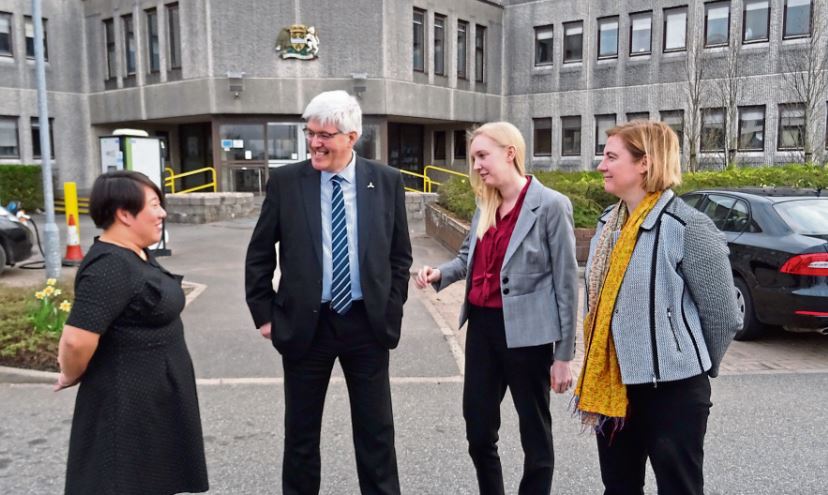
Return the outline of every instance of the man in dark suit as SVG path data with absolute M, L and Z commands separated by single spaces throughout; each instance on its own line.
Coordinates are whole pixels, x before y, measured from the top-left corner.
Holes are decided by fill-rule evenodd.
M 389 376 L 389 350 L 398 344 L 412 258 L 406 217 L 404 191 L 401 175 L 396 169 L 358 157 L 352 150 L 361 133 L 361 110 L 356 99 L 341 90 L 318 94 L 308 105 L 303 115 L 311 159 L 272 170 L 260 216 L 249 244 L 246 259 L 246 297 L 255 325 L 282 355 L 285 381 L 285 440 L 282 477 L 284 494 L 316 494 L 320 486 L 320 433 L 324 401 L 334 360 L 339 357 L 348 389 L 359 482 L 362 494 L 399 494 Z M 277 259 L 281 261 L 278 288 L 274 293 L 272 281 Z M 278 243 L 278 259 L 273 247 Z

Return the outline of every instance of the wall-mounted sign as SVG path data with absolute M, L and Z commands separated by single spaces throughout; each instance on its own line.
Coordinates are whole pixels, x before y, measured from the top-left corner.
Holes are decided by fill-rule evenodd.
M 319 44 L 319 40 L 314 26 L 307 27 L 301 24 L 294 24 L 287 28 L 283 28 L 279 33 L 276 41 L 275 48 L 283 59 L 293 58 L 305 60 L 310 60 L 318 58 Z

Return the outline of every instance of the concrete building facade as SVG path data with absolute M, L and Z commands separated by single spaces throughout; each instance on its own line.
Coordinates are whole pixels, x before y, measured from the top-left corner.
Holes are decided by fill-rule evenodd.
M 686 136 L 688 60 L 699 60 L 704 72 L 703 101 L 698 105 L 705 150 L 698 153 L 698 162 L 714 166 L 725 156 L 747 163 L 774 163 L 797 160 L 799 107 L 779 106 L 798 101 L 790 92 L 785 60 L 797 59 L 810 46 L 828 0 L 735 0 L 728 2 L 654 0 L 564 2 L 560 0 L 361 0 L 349 2 L 326 0 L 45 0 L 47 75 L 57 183 L 76 179 L 83 190 L 100 171 L 98 138 L 120 128 L 139 128 L 166 141 L 166 165 L 177 172 L 215 166 L 222 190 L 260 191 L 268 169 L 306 157 L 300 114 L 309 99 L 322 90 L 343 89 L 359 97 L 366 119 L 358 153 L 416 173 L 427 163 L 459 170 L 466 169 L 465 132 L 477 123 L 501 119 L 513 121 L 526 135 L 530 169 L 589 169 L 599 161 L 602 132 L 611 124 L 633 118 L 665 118 Z M 0 0 L 0 163 L 38 163 L 34 63 L 29 56 L 30 0 Z M 319 41 L 317 59 L 283 59 L 275 47 L 281 30 L 297 24 L 313 26 Z M 726 110 L 714 96 L 724 80 L 737 80 L 738 93 Z M 808 129 L 825 149 L 825 94 L 815 109 L 822 114 Z M 733 53 L 739 61 L 737 77 L 724 77 L 732 72 Z M 197 176 L 185 179 L 184 186 L 204 180 Z

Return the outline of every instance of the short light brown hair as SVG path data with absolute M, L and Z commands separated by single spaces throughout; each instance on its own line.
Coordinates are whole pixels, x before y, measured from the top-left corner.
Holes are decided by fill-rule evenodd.
M 647 157 L 648 165 L 644 180 L 643 187 L 647 192 L 659 192 L 681 184 L 680 148 L 677 135 L 668 125 L 662 122 L 643 120 L 636 120 L 613 127 L 607 131 L 608 137 L 616 136 L 621 140 L 636 162 Z

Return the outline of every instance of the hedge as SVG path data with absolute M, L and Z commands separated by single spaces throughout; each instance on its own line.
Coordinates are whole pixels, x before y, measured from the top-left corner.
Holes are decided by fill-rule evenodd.
M 679 194 L 698 189 L 711 188 L 759 187 L 828 188 L 828 166 L 792 164 L 791 165 L 748 168 L 735 168 L 722 171 L 705 171 L 683 174 L 683 183 L 673 189 Z M 618 200 L 604 191 L 602 176 L 597 172 L 571 172 L 553 171 L 551 172 L 533 172 L 534 176 L 544 184 L 568 196 L 572 202 L 576 227 L 594 227 L 598 216 L 606 207 Z M 439 204 L 466 221 L 470 221 L 475 209 L 475 199 L 468 180 L 460 178 L 453 178 L 439 187 Z
M 0 202 L 3 206 L 7 205 L 10 201 L 18 201 L 22 203 L 22 207 L 28 210 L 33 210 L 37 208 L 42 208 L 44 203 L 41 173 L 41 167 L 38 165 L 0 165 Z

